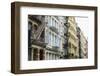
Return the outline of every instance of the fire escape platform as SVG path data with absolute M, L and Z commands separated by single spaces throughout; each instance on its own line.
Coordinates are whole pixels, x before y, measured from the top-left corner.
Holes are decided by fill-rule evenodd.
M 34 45 L 36 45 L 42 47 L 46 47 L 47 43 L 37 40 L 33 40 L 32 43 Z

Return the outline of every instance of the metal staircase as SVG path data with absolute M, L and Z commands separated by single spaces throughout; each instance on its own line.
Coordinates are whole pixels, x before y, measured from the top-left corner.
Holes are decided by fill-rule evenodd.
M 45 42 L 45 37 L 44 37 L 45 35 L 44 34 L 46 33 L 44 31 L 46 24 L 44 17 L 41 18 L 41 21 L 40 20 L 38 21 L 38 19 L 36 19 L 37 17 L 35 18 L 35 17 L 32 17 L 30 16 L 30 19 L 33 20 L 33 21 L 36 20 L 38 24 L 39 24 L 36 29 L 33 29 L 34 27 L 31 29 L 31 38 L 30 39 L 32 40 L 30 42 L 31 42 L 31 44 L 37 45 L 42 47 L 46 47 L 47 43 Z M 39 22 L 40 21 L 40 22 Z
M 34 37 L 32 39 L 32 44 L 34 44 L 42 47 L 46 47 L 47 43 L 45 43 L 45 39 L 41 37 L 41 33 L 42 35 L 44 28 L 45 30 L 45 23 L 44 23 L 38 27 L 37 31 L 34 32 Z
M 45 27 L 45 26 L 44 22 L 43 24 L 39 26 L 36 32 L 34 32 L 35 37 L 33 37 L 37 40 L 39 40 L 40 37 Z
M 30 14 L 29 18 L 30 20 L 35 21 L 39 24 L 37 29 L 35 30 L 31 30 L 31 39 L 34 40 L 39 40 L 40 37 L 45 27 L 44 17 L 35 15 L 33 15 L 31 16 Z

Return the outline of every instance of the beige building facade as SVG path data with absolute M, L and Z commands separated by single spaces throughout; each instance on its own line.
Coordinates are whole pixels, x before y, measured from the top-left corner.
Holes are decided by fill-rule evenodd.
M 78 47 L 78 42 L 77 31 L 76 26 L 77 28 L 77 24 L 75 20 L 75 17 L 68 17 L 68 26 L 69 24 L 68 33 L 69 34 L 68 41 L 68 50 L 69 58 L 78 58 L 79 57 L 79 53 L 78 50 L 79 52 Z

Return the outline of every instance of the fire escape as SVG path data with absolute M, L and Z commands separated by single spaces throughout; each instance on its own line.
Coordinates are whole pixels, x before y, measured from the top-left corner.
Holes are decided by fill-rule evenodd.
M 70 26 L 68 22 L 67 22 L 64 24 L 66 28 L 66 31 L 64 33 L 65 38 L 65 42 L 64 42 L 63 46 L 65 53 L 64 58 L 67 59 L 68 59 L 69 55 L 69 44 L 68 46 L 69 42 L 68 44 L 69 37 L 70 35 L 68 31 Z
M 43 47 L 45 47 L 47 43 L 45 43 L 45 32 L 44 31 L 46 24 L 44 21 L 43 17 L 39 16 L 30 16 L 29 18 L 32 20 L 36 21 L 39 25 L 38 24 L 37 30 L 33 31 L 32 29 L 31 36 L 31 44 L 37 45 Z

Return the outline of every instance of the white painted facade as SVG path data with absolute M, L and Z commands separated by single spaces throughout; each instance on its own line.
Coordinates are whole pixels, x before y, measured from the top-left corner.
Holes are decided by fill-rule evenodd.
M 63 46 L 62 46 L 64 42 L 64 38 L 61 36 L 64 35 L 64 22 L 65 24 L 64 19 L 65 21 L 64 17 L 59 17 L 61 16 L 57 17 L 59 16 L 45 16 L 45 21 L 47 26 L 45 28 L 45 42 L 48 43 L 47 48 L 52 48 L 54 45 L 54 47 L 58 47 L 60 55 L 52 51 L 48 50 L 44 51 L 46 52 L 45 55 L 46 53 L 45 58 L 47 60 L 54 60 L 52 59 L 56 60 L 54 59 L 60 59 L 60 58 L 64 53 Z M 55 28 L 55 29 L 54 31 L 49 28 L 51 27 Z M 55 30 L 56 30 L 58 33 L 55 32 Z

